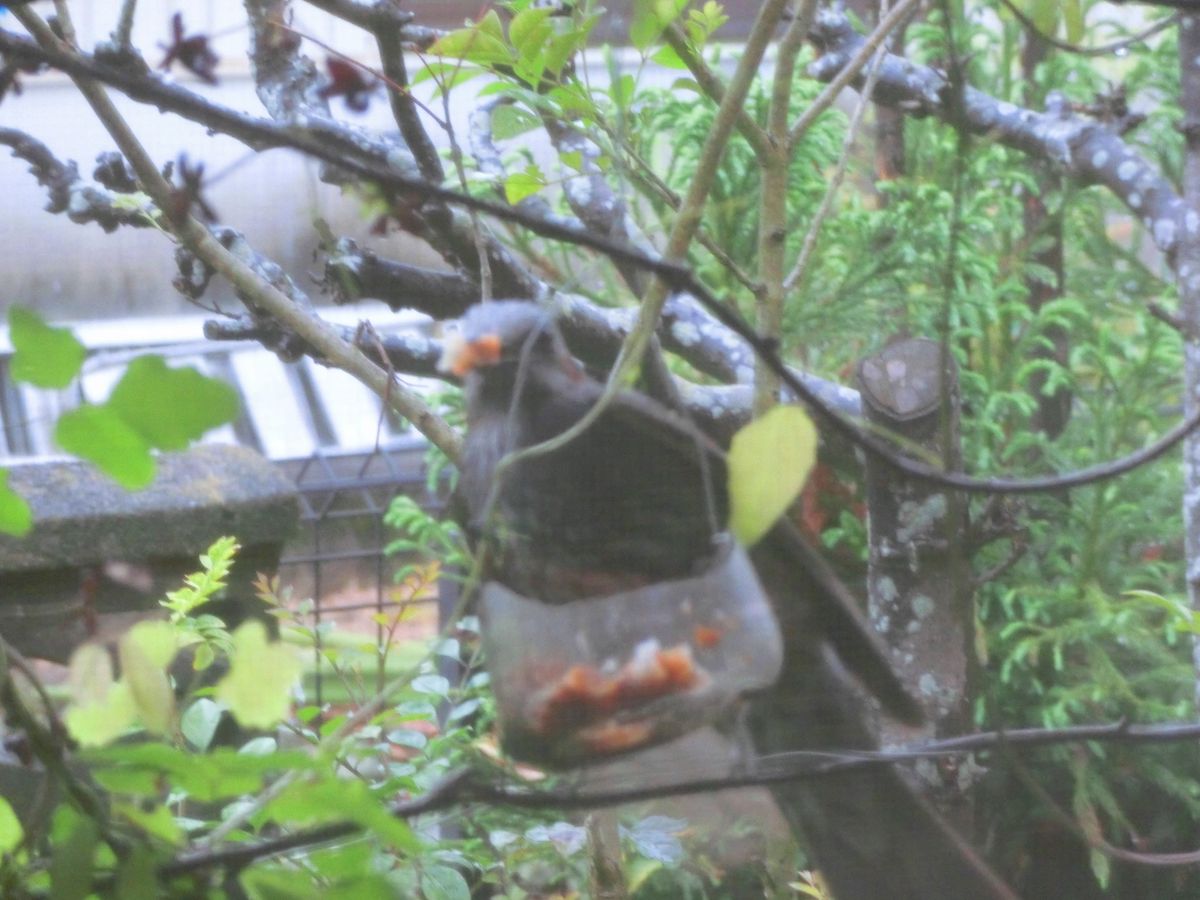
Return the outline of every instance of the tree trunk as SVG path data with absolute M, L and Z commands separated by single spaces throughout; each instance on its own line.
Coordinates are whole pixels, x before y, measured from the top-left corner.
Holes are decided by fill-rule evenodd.
M 887 724 L 882 735 L 887 744 L 966 733 L 972 729 L 971 711 L 974 625 L 970 592 L 970 573 L 962 539 L 966 522 L 965 505 L 959 495 L 905 477 L 875 457 L 867 457 L 866 475 L 870 552 L 868 577 L 869 617 L 893 653 L 893 660 L 903 679 L 923 702 L 929 721 L 920 730 Z M 952 360 L 942 381 L 942 346 L 928 339 L 903 339 L 861 362 L 858 375 L 867 419 L 909 445 L 929 451 L 951 469 L 960 468 L 958 380 Z M 930 762 L 915 767 L 930 798 L 969 834 L 972 814 L 965 790 L 969 778 L 951 762 Z

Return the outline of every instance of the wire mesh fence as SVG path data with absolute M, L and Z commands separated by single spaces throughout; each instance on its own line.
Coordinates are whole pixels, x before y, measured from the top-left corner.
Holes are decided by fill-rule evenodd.
M 411 579 L 399 584 L 396 576 L 415 559 L 409 554 L 387 554 L 386 549 L 396 535 L 384 522 L 384 514 L 395 497 L 407 494 L 428 511 L 439 512 L 445 503 L 437 491 L 430 491 L 425 479 L 425 442 L 411 437 L 361 453 L 338 453 L 319 450 L 307 457 L 279 463 L 294 481 L 301 501 L 298 534 L 285 546 L 279 572 L 281 582 L 299 602 L 293 607 L 316 636 L 313 664 L 313 701 L 319 706 L 330 698 L 328 649 L 351 642 L 379 647 L 403 641 L 429 639 L 437 633 L 440 617 L 436 585 Z M 371 673 L 380 685 L 384 682 L 387 653 L 378 652 Z

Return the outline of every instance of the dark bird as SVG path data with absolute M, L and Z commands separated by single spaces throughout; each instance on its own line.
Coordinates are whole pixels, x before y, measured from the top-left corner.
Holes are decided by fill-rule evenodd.
M 467 530 L 477 542 L 487 530 L 489 550 L 486 577 L 546 603 L 562 603 L 688 576 L 711 554 L 714 520 L 724 522 L 728 505 L 723 455 L 686 417 L 638 392 L 620 392 L 581 436 L 552 452 L 496 470 L 504 455 L 560 435 L 593 407 L 604 389 L 573 359 L 552 317 L 535 303 L 498 300 L 472 307 L 448 342 L 442 368 L 465 379 L 467 430 L 458 491 Z M 748 721 L 756 752 L 873 749 L 877 746 L 861 686 L 877 698 L 887 714 L 911 723 L 922 716 L 850 595 L 822 559 L 789 522 L 781 521 L 755 547 L 751 556 L 785 634 L 786 657 L 779 683 L 751 699 Z M 945 900 L 1016 897 L 964 841 L 892 769 L 880 767 L 791 782 L 773 789 L 780 806 L 804 835 L 819 867 L 840 900 Z

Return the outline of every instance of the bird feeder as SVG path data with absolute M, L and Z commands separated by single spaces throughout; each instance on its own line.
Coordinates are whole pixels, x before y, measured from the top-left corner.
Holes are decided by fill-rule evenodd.
M 512 758 L 549 768 L 577 767 L 666 741 L 718 719 L 745 693 L 774 684 L 783 662 L 782 639 L 773 611 L 743 546 L 723 534 L 707 571 L 695 577 L 657 583 L 621 593 L 555 605 L 519 595 L 498 582 L 488 582 L 480 592 L 483 642 L 497 704 L 503 749 Z

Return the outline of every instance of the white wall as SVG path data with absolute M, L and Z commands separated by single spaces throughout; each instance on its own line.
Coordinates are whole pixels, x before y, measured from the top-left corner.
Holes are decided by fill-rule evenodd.
M 46 195 L 22 162 L 0 151 L 0 309 L 14 303 L 35 306 L 51 317 L 80 318 L 142 314 L 171 314 L 194 310 L 170 287 L 175 271 L 172 244 L 158 231 L 124 228 L 107 235 L 96 225 L 81 226 L 45 212 Z M 277 150 L 256 156 L 231 138 L 207 136 L 204 129 L 113 93 L 115 102 L 155 159 L 165 164 L 185 151 L 192 161 L 204 161 L 209 177 L 236 163 L 241 164 L 206 193 L 223 222 L 245 231 L 252 243 L 299 279 L 314 269 L 311 221 L 315 214 L 330 220 L 336 233 L 357 236 L 366 244 L 383 242 L 391 252 L 420 252 L 401 236 L 372 240 L 353 200 L 317 180 L 318 166 L 286 150 Z M 197 31 L 218 35 L 213 44 L 221 57 L 219 86 L 208 86 L 176 65 L 170 75 L 211 100 L 260 115 L 266 115 L 253 90 L 246 53 L 249 39 L 241 5 L 231 0 L 181 3 L 141 0 L 134 39 L 152 65 L 160 63 L 172 11 L 182 7 L 188 35 Z M 0 125 L 23 129 L 46 144 L 61 159 L 75 160 L 84 176 L 90 178 L 96 155 L 115 146 L 66 77 L 53 72 L 23 79 L 24 95 L 7 97 L 0 106 Z M 304 7 L 293 22 L 296 28 L 367 62 L 373 62 L 373 44 L 361 31 Z M 114 2 L 72 2 L 81 43 L 86 48 L 107 37 L 114 24 L 118 3 Z M 347 112 L 339 99 L 332 100 L 335 114 L 372 129 L 395 130 L 381 93 L 363 117 Z M 322 66 L 326 52 L 310 43 L 305 50 Z M 11 15 L 3 15 L 0 27 L 19 28 Z M 229 295 L 217 289 L 215 298 Z

